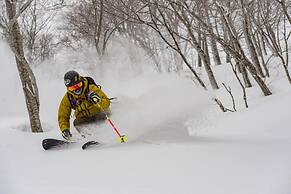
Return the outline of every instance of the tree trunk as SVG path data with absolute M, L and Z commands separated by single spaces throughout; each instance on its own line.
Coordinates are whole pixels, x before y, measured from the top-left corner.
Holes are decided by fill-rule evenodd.
M 290 74 L 288 68 L 288 66 L 284 65 L 283 65 L 287 78 L 290 85 L 291 85 L 291 79 Z
M 211 43 L 212 54 L 214 59 L 215 65 L 221 65 L 221 61 L 218 50 L 216 41 L 214 41 L 216 40 L 212 38 L 210 39 Z
M 217 40 L 229 53 L 231 53 L 234 58 L 243 66 L 248 69 L 252 76 L 258 84 L 260 88 L 265 96 L 271 95 L 272 93 L 270 90 L 258 74 L 258 73 L 255 67 L 247 58 L 240 44 L 238 39 L 234 33 L 233 35 L 233 31 L 227 18 L 224 13 L 224 12 L 223 8 L 218 6 L 218 8 L 222 16 L 224 22 L 226 26 L 229 33 L 230 38 L 233 42 L 235 45 L 235 47 L 233 47 L 222 39 L 216 35 L 209 29 L 208 28 L 207 24 L 204 23 L 208 32 L 209 32 L 211 36 Z M 203 21 L 200 20 L 202 24 Z
M 103 9 L 104 7 L 103 0 L 100 0 L 100 11 L 98 11 L 98 9 L 97 0 L 92 0 L 92 6 L 94 6 L 94 15 L 95 19 L 94 34 L 95 47 L 98 55 L 100 57 L 102 57 L 104 53 L 102 52 L 104 51 L 102 46 L 101 39 L 103 37 L 101 37 L 103 18 Z M 98 16 L 98 12 L 100 12 L 99 14 Z M 103 43 L 104 45 L 104 42 Z
M 210 41 L 212 53 L 215 65 L 221 65 L 221 62 L 217 46 L 216 40 L 214 38 L 210 37 Z M 207 3 L 205 3 L 204 6 L 205 10 L 205 14 L 206 20 L 209 26 L 211 26 L 211 28 L 213 28 L 211 23 L 210 20 L 209 12 Z
M 184 12 L 181 13 L 183 14 L 179 14 L 172 4 L 171 5 L 176 15 L 185 26 L 187 29 L 191 39 L 191 43 L 198 53 L 198 54 L 201 58 L 201 61 L 202 59 L 206 71 L 211 85 L 213 89 L 219 89 L 218 85 L 212 70 L 210 65 L 210 61 L 208 53 L 208 50 L 206 50 L 207 47 L 206 36 L 203 36 L 202 39 L 202 45 L 204 45 L 204 49 L 202 49 L 194 35 L 194 33 L 191 27 L 191 24 Z
M 202 56 L 202 61 L 205 62 L 205 61 L 209 61 L 209 65 L 211 65 L 209 51 L 208 46 L 207 39 L 205 35 L 202 35 L 202 46 L 201 50 L 202 50 L 205 56 L 205 60 L 204 61 Z
M 32 132 L 42 132 L 42 129 L 39 114 L 39 96 L 35 78 L 33 73 L 24 55 L 22 38 L 16 16 L 16 8 L 17 0 L 5 0 L 8 19 L 9 19 L 8 42 L 12 51 L 14 52 L 17 66 L 25 97 L 26 104 L 28 111 Z
M 243 0 L 240 0 L 242 12 L 243 12 L 243 29 L 244 35 L 247 45 L 249 51 L 251 56 L 252 61 L 255 66 L 256 69 L 258 73 L 261 77 L 265 77 L 264 76 L 256 50 L 253 42 L 251 36 L 250 28 L 251 28 L 249 21 L 249 19 L 247 13 L 246 13 L 244 5 Z
M 238 61 L 238 65 L 240 66 L 241 73 L 243 77 L 244 83 L 246 88 L 252 87 L 252 85 L 249 78 L 248 73 L 245 66 L 240 64 Z
M 226 63 L 230 63 L 231 62 L 231 58 L 230 55 L 228 51 L 224 49 L 224 51 L 226 54 Z M 229 41 L 228 35 L 226 29 L 225 31 L 225 27 L 223 27 L 224 31 L 223 29 L 224 33 L 223 31 L 224 36 L 224 40 Z M 224 23 L 223 26 L 225 26 Z
M 173 45 L 167 40 L 158 27 L 157 22 L 153 19 L 152 14 L 151 18 L 154 25 L 149 25 L 152 29 L 156 31 L 165 43 L 171 48 L 177 52 L 178 52 L 181 57 L 186 65 L 190 70 L 198 81 L 201 86 L 205 89 L 207 89 L 204 83 L 200 77 L 198 75 L 194 69 L 190 64 L 185 56 L 182 52 L 180 47 L 175 37 L 173 32 L 170 28 L 166 22 L 165 16 L 164 16 L 162 12 L 159 8 L 158 6 L 154 7 L 157 8 L 162 18 L 164 23 L 163 24 L 171 37 L 173 42 L 174 42 L 174 45 Z M 154 12 L 150 11 L 151 14 Z M 140 20 L 140 21 L 144 22 L 141 20 Z
M 198 43 L 200 47 L 202 47 L 202 43 L 203 43 L 202 39 L 201 34 L 202 33 L 198 32 Z M 198 52 L 197 51 L 198 57 L 198 67 L 202 67 L 202 61 L 200 56 Z
M 259 33 L 256 33 L 254 40 L 254 45 L 258 48 L 256 49 L 258 52 L 258 56 L 260 57 L 265 73 L 266 76 L 269 77 L 270 77 L 270 74 L 266 63 L 263 55 L 263 52 L 261 44 L 260 45 Z
M 194 43 L 194 46 L 198 52 L 202 60 L 206 71 L 211 85 L 213 89 L 219 89 L 217 82 L 215 78 L 212 70 L 211 67 L 210 59 L 208 50 L 207 41 L 205 36 L 203 36 L 203 42 L 204 48 L 202 51 L 201 47 L 199 47 L 198 43 L 194 40 L 191 41 Z M 192 37 L 192 39 L 194 38 L 196 37 Z
M 244 33 L 248 49 L 250 53 L 252 61 L 255 66 L 256 69 L 258 73 L 261 77 L 264 77 L 264 75 L 259 61 L 257 53 L 252 40 L 250 35 L 249 30 L 246 23 L 245 25 L 244 23 Z
M 286 1 L 284 0 L 279 0 L 281 1 L 278 0 L 277 1 L 282 7 L 284 13 L 288 20 L 290 25 L 291 25 L 291 17 L 289 13 L 290 13 L 290 9 L 288 13 L 288 6 L 287 8 L 288 4 L 286 6 Z M 289 0 L 289 4 L 290 6 L 290 2 Z

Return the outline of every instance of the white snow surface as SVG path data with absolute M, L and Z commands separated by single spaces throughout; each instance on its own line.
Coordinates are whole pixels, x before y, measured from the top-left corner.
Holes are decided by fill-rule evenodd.
M 104 61 L 95 61 L 90 49 L 82 54 L 72 53 L 61 53 L 55 59 L 34 67 L 39 88 L 41 105 L 41 119 L 45 133 L 31 134 L 22 90 L 14 59 L 7 45 L 0 43 L 1 72 L 0 129 L 0 194 L 194 194 L 291 194 L 291 135 L 290 120 L 291 94 L 290 87 L 282 73 L 267 83 L 275 94 L 264 98 L 256 86 L 248 90 L 249 109 L 244 108 L 240 88 L 231 72 L 225 73 L 224 67 L 216 67 L 216 77 L 232 87 L 236 99 L 238 112 L 232 113 L 222 113 L 211 99 L 214 95 L 219 97 L 227 106 L 231 108 L 231 98 L 223 88 L 216 92 L 207 92 L 198 88 L 191 80 L 175 75 L 158 74 L 151 70 L 149 62 L 138 48 L 134 51 L 125 46 L 116 46 Z M 44 138 L 61 138 L 57 122 L 57 113 L 59 102 L 65 92 L 62 77 L 68 69 L 76 69 L 84 75 L 90 75 L 99 83 L 110 97 L 119 97 L 111 106 L 113 121 L 122 133 L 128 136 L 128 143 L 120 144 L 114 130 L 106 123 L 90 127 L 90 131 L 95 133 L 96 140 L 105 143 L 104 147 L 81 150 L 81 143 L 61 150 L 42 150 L 41 143 Z M 137 57 L 133 59 L 127 56 L 127 52 L 136 52 Z M 72 127 L 72 134 L 78 139 L 77 131 Z M 101 69 L 89 64 L 103 64 Z

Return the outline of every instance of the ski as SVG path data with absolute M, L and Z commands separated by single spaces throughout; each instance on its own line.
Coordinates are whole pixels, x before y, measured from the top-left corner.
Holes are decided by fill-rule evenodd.
M 44 150 L 54 149 L 56 148 L 60 148 L 73 143 L 75 142 L 71 142 L 63 140 L 56 139 L 50 138 L 46 138 L 48 139 L 44 139 L 42 142 L 42 146 Z
M 68 141 L 64 140 L 49 138 L 42 140 L 42 146 L 44 150 L 57 149 L 63 148 L 69 145 L 77 142 Z M 92 140 L 87 142 L 82 145 L 82 149 L 84 150 L 93 146 L 101 144 L 97 141 L 92 141 Z
M 93 146 L 94 145 L 99 145 L 100 143 L 96 141 L 89 141 L 85 143 L 84 143 L 82 147 L 83 151 L 84 150 L 88 148 Z

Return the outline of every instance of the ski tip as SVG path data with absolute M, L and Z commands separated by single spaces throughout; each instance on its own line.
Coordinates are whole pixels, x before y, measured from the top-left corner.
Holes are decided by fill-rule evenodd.
M 57 139 L 47 138 L 49 139 L 44 139 L 42 142 L 42 146 L 44 150 L 48 150 L 50 149 L 59 147 L 65 145 L 72 143 L 67 141 Z
M 84 144 L 83 143 L 82 149 L 84 150 L 93 145 L 97 145 L 100 143 L 96 141 L 89 141 L 87 142 Z
M 44 150 L 48 150 L 50 147 L 48 144 L 48 139 L 44 139 L 42 142 L 42 146 Z

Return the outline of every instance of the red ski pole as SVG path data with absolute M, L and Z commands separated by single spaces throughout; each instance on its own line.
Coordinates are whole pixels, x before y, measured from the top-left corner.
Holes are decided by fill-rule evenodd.
M 113 128 L 117 134 L 118 134 L 120 143 L 125 143 L 127 141 L 127 137 L 125 135 L 121 135 L 118 130 L 115 126 L 114 124 L 108 115 L 105 111 L 101 106 L 99 103 L 96 103 L 100 109 L 104 112 L 105 115 L 107 120 L 109 123 Z

